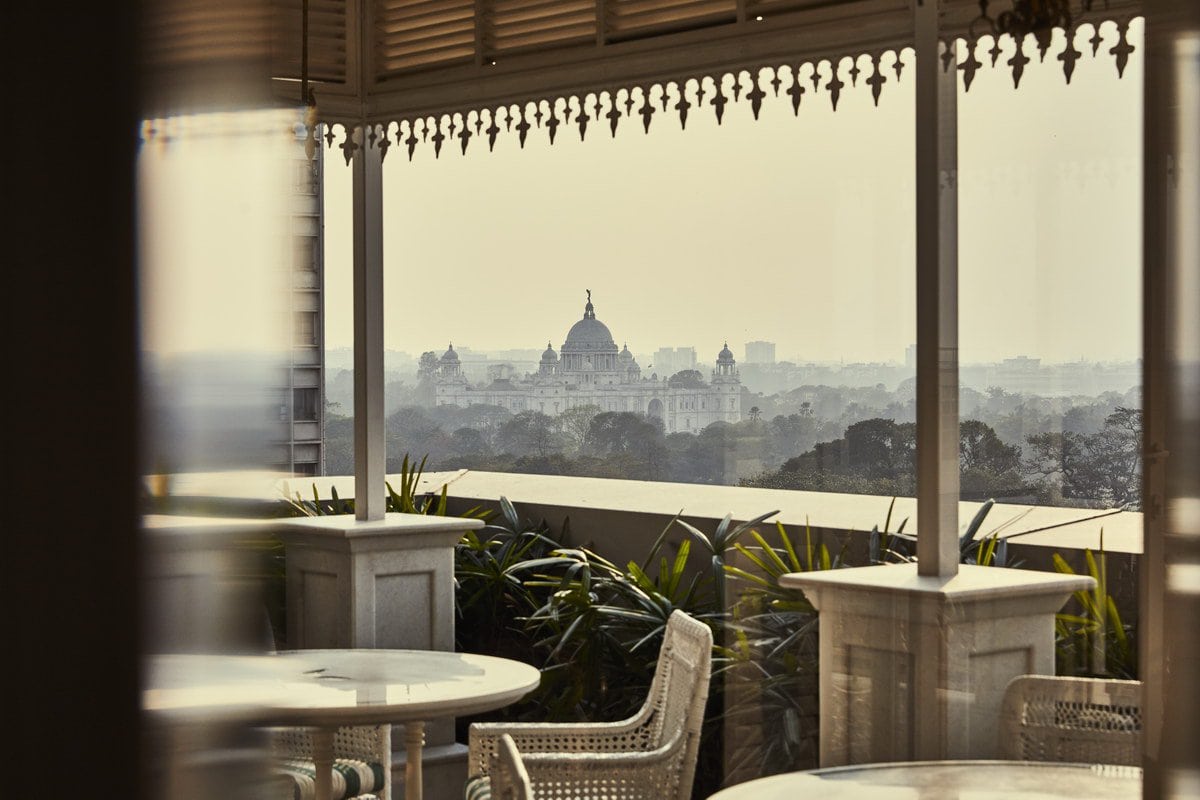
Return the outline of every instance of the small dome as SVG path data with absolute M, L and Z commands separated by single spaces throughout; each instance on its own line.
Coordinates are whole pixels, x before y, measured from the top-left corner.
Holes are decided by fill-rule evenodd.
M 625 363 L 633 361 L 634 358 L 632 353 L 628 349 L 627 344 L 625 344 L 622 349 L 618 357 L 621 362 Z
M 451 343 L 447 351 L 443 355 L 439 361 L 444 364 L 455 363 L 459 363 L 459 355 L 455 352 Z
M 543 353 L 541 357 L 541 362 L 557 362 L 558 358 L 557 354 L 548 341 L 547 348 Z
M 727 363 L 735 361 L 732 351 L 728 348 L 728 343 L 725 342 L 724 346 L 718 355 L 718 362 Z

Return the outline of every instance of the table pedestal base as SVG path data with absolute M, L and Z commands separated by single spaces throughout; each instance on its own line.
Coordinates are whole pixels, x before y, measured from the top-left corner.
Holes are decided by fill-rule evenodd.
M 422 760 L 425 741 L 425 724 L 420 722 L 410 722 L 405 725 L 406 762 L 405 767 L 405 800 L 423 800 L 423 781 Z
M 315 773 L 314 784 L 316 800 L 330 800 L 332 793 L 332 777 L 334 758 L 334 729 L 313 729 L 312 735 L 313 759 Z

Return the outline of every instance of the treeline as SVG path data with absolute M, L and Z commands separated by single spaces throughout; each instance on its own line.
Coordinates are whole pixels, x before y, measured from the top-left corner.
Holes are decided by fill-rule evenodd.
M 1119 407 L 1106 417 L 1101 429 L 1091 434 L 1065 431 L 1028 434 L 1024 448 L 1004 443 L 991 426 L 979 420 L 963 420 L 960 426 L 959 453 L 961 496 L 967 499 L 1002 498 L 1053 505 L 1137 508 L 1140 502 L 1141 483 L 1140 464 L 1142 416 L 1141 410 Z M 912 496 L 915 492 L 916 425 L 877 418 L 851 424 L 841 438 L 817 444 L 812 450 L 784 462 L 779 468 L 742 481 L 742 485 L 787 489 Z
M 747 423 L 713 425 L 697 433 L 665 433 L 661 420 L 629 412 L 604 412 L 595 406 L 576 407 L 554 418 L 536 411 L 512 413 L 500 407 L 479 405 L 468 408 L 403 406 L 386 419 L 387 470 L 396 471 L 405 454 L 428 454 L 426 470 L 472 469 L 479 470 L 721 484 L 736 483 L 736 454 Z M 326 424 L 326 471 L 331 474 L 352 472 L 352 427 L 345 417 L 331 417 Z
M 851 424 L 842 437 L 818 444 L 810 451 L 785 461 L 780 468 L 743 481 L 743 485 L 778 488 L 910 496 L 915 494 L 916 456 L 916 424 L 875 417 Z M 1028 494 L 1030 490 L 1021 469 L 1021 452 L 1019 448 L 1002 442 L 991 427 L 978 420 L 964 420 L 960 427 L 960 480 L 963 497 L 1010 497 Z
M 661 420 L 627 412 L 602 412 L 596 405 L 574 408 L 555 418 L 532 410 L 515 414 L 498 406 L 401 406 L 386 418 L 388 471 L 397 471 L 404 454 L 428 454 L 427 470 L 461 469 L 635 479 L 883 495 L 915 494 L 915 422 L 881 415 L 841 424 L 847 414 L 856 414 L 892 393 L 882 392 L 879 398 L 864 397 L 843 406 L 837 420 L 825 416 L 837 408 L 835 396 L 807 393 L 792 406 L 795 410 L 767 418 L 758 404 L 747 408 L 747 419 L 737 423 L 716 423 L 698 432 L 665 433 Z M 1000 425 L 973 418 L 964 419 L 959 433 L 962 496 L 1059 505 L 1104 506 L 1135 505 L 1139 502 L 1141 411 L 1116 404 L 1116 395 L 1074 407 L 994 390 L 973 406 Z M 349 474 L 353 471 L 351 420 L 331 413 L 326 420 L 326 473 Z M 788 407 L 774 398 L 748 398 L 768 408 Z

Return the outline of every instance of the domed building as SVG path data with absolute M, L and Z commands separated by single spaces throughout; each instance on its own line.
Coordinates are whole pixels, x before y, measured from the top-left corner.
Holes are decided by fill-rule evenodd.
M 639 365 L 626 343 L 619 350 L 607 325 L 597 318 L 589 289 L 583 317 L 571 327 L 557 354 L 549 341 L 534 374 L 472 386 L 463 375 L 457 353 L 450 347 L 440 359 L 435 397 L 437 405 L 496 405 L 517 413 L 530 410 L 556 416 L 570 408 L 591 405 L 606 411 L 634 412 L 662 419 L 666 432 L 697 431 L 717 421 L 736 422 L 741 419 L 741 386 L 735 360 L 727 345 L 719 352 L 710 382 L 694 381 L 670 383 L 667 375 L 643 377 Z
M 448 349 L 439 360 L 438 370 L 440 378 L 462 378 L 461 363 L 458 354 L 454 351 L 453 344 L 450 343 Z

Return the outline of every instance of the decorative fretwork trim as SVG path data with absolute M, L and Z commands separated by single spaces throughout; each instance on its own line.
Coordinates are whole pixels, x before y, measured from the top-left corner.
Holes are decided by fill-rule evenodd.
M 420 146 L 430 146 L 436 159 L 448 148 L 464 154 L 479 139 L 492 150 L 501 134 L 515 135 L 521 149 L 531 135 L 544 134 L 552 144 L 569 131 L 583 139 L 599 130 L 614 138 L 625 127 L 639 127 L 647 134 L 660 114 L 675 114 L 683 130 L 695 114 L 711 110 L 720 125 L 732 104 L 744 106 L 758 120 L 764 101 L 784 99 L 797 116 L 803 104 L 827 100 L 835 111 L 844 92 L 854 89 L 869 90 L 876 107 L 886 86 L 901 81 L 914 61 L 911 47 L 776 66 L 749 67 L 730 73 L 683 76 L 650 84 L 607 88 L 552 98 L 546 97 L 513 103 L 382 121 L 368 126 L 367 146 L 380 146 L 384 158 L 393 144 L 406 152 L 410 161 Z M 984 34 L 974 39 L 955 38 L 955 48 L 942 47 L 944 70 L 954 63 L 962 75 L 964 90 L 969 91 L 981 69 L 1009 69 L 1015 88 L 1019 88 L 1026 67 L 1035 57 L 1044 62 L 1052 47 L 1061 51 L 1052 57 L 1060 62 L 1065 82 L 1070 84 L 1078 61 L 1086 56 L 1112 56 L 1118 76 L 1123 76 L 1134 47 L 1128 39 L 1133 16 L 1097 22 L 1081 21 L 1071 27 L 1070 36 L 1056 28 L 1053 39 L 1027 34 L 1017 48 L 1013 36 Z M 326 147 L 339 147 L 348 163 L 359 144 L 345 123 L 326 124 L 324 135 Z M 1101 50 L 1103 24 L 1116 25 L 1117 41 Z
M 515 135 L 521 149 L 532 135 L 544 135 L 552 145 L 562 136 L 577 133 L 582 141 L 599 130 L 614 138 L 619 130 L 638 126 L 647 134 L 660 115 L 674 114 L 683 130 L 696 114 L 711 112 L 720 125 L 733 105 L 747 108 L 757 120 L 765 102 L 785 101 L 797 116 L 802 105 L 827 101 L 835 112 L 844 91 L 869 90 L 877 107 L 884 89 L 903 80 L 914 60 L 913 48 L 881 48 L 866 52 L 776 64 L 752 64 L 727 71 L 682 75 L 651 82 L 606 87 L 554 96 L 532 97 L 522 101 L 446 110 L 442 113 L 367 119 L 367 147 L 380 146 L 383 157 L 394 144 L 411 160 L 423 144 L 438 158 L 447 148 L 465 154 L 470 146 L 484 140 L 491 151 L 502 134 Z M 1085 57 L 1112 57 L 1118 76 L 1123 76 L 1134 47 L 1129 40 L 1130 25 L 1141 17 L 1132 14 L 1076 17 L 1068 34 L 1058 27 L 1049 35 L 1025 34 L 1018 47 L 1010 34 L 994 35 L 995 21 L 981 15 L 964 35 L 953 39 L 955 48 L 942 47 L 943 69 L 956 65 L 968 93 L 982 68 L 1009 69 L 1015 88 L 1019 88 L 1027 65 L 1036 57 L 1043 62 L 1053 47 L 1066 84 L 1070 84 L 1079 60 Z M 349 120 L 312 115 L 310 110 L 305 142 L 311 156 L 318 130 L 323 127 L 326 148 L 339 147 L 347 164 L 359 145 L 353 132 L 358 126 Z M 140 138 L 144 141 L 163 135 L 170 126 L 144 124 Z M 1105 46 L 1104 25 L 1117 32 L 1115 44 Z

